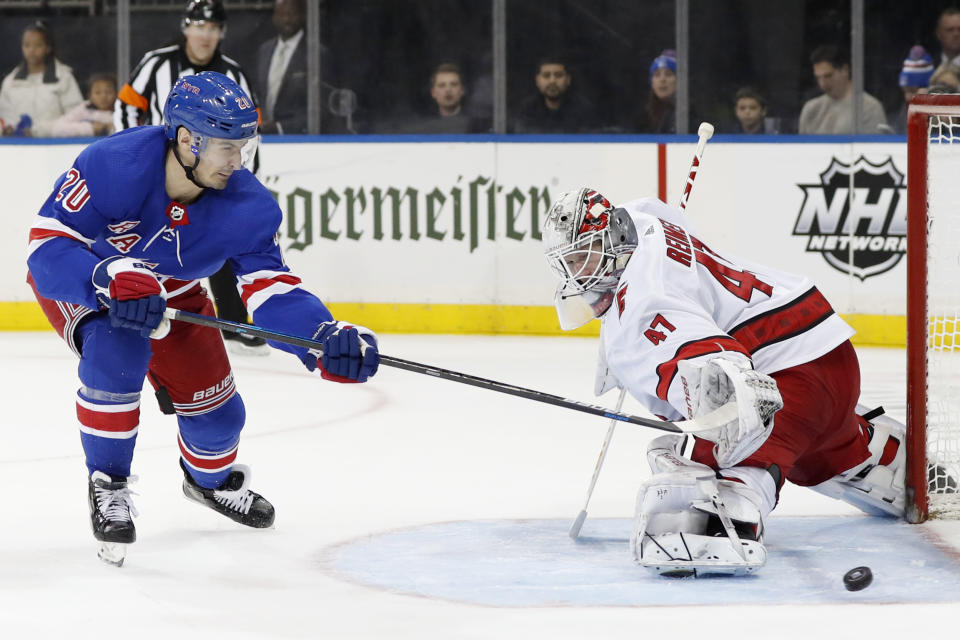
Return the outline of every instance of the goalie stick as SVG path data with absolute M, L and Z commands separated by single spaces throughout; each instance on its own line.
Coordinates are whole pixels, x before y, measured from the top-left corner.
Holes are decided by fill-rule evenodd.
M 578 539 L 580 531 L 587 517 L 587 510 L 601 470 L 606 456 L 607 451 L 612 440 L 617 422 L 616 420 L 611 420 L 596 463 L 583 507 L 575 519 L 568 533 L 569 537 L 574 540 Z M 615 409 L 619 413 L 626 395 L 626 388 L 621 386 L 619 397 Z
M 587 509 L 597 482 L 601 470 L 605 460 L 606 454 L 614 433 L 617 421 L 611 420 L 596 463 L 583 507 L 575 519 L 568 533 L 570 539 L 577 540 L 587 516 Z M 679 208 L 685 210 L 694 182 L 700 166 L 706 143 L 714 133 L 714 126 L 707 122 L 702 122 L 698 129 L 698 142 L 695 153 L 683 192 L 680 199 Z M 621 387 L 621 392 L 614 411 L 619 412 L 625 397 L 626 389 Z
M 628 423 L 674 433 L 696 433 L 712 429 L 727 423 L 738 415 L 736 403 L 732 402 L 698 419 L 675 422 L 646 418 L 609 410 L 603 407 L 480 377 L 380 354 L 380 364 L 490 390 Z M 256 337 L 315 350 L 322 352 L 322 344 L 316 341 L 259 327 L 180 310 L 168 307 L 163 314 L 165 318 Z
M 706 143 L 714 133 L 714 126 L 707 122 L 702 122 L 698 129 L 698 142 L 694 156 L 684 189 L 680 199 L 679 208 L 685 210 L 696 177 L 698 172 Z

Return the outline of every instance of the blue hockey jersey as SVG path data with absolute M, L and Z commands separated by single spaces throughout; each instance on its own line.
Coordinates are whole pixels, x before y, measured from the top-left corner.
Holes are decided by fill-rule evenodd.
M 277 232 L 283 215 L 271 194 L 246 168 L 233 173 L 224 190 L 206 189 L 197 201 L 187 204 L 172 201 L 165 188 L 166 137 L 160 125 L 128 129 L 88 146 L 77 158 L 71 168 L 56 180 L 53 191 L 42 206 L 30 232 L 28 266 L 40 294 L 50 299 L 99 308 L 91 276 L 98 261 L 117 255 L 135 258 L 151 267 L 171 296 L 219 270 L 229 260 L 237 279 L 240 293 L 254 322 L 262 327 L 309 338 L 320 323 L 333 318 L 319 299 L 300 287 L 300 279 L 293 275 L 283 261 Z M 273 343 L 303 358 L 306 349 Z

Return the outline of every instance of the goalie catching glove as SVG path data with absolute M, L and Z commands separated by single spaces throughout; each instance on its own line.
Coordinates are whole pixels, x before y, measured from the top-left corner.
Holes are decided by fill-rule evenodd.
M 364 382 L 376 373 L 380 360 L 375 333 L 366 328 L 340 321 L 323 322 L 314 334 L 312 340 L 322 343 L 320 350 L 314 349 L 309 350 L 302 360 L 310 371 L 314 371 L 319 363 L 321 376 L 325 379 L 340 382 Z
M 109 309 L 109 315 L 112 326 L 125 328 L 137 331 L 144 337 L 161 339 L 169 333 L 170 325 L 163 315 L 166 305 L 166 292 L 153 272 L 137 259 L 115 256 L 99 262 L 93 271 L 92 282 L 96 290 L 98 300 L 102 306 Z
M 769 376 L 755 370 L 743 359 L 717 357 L 704 362 L 681 361 L 678 365 L 678 370 L 687 398 L 688 418 L 696 418 L 707 414 L 734 400 L 738 405 L 738 418 L 719 427 L 696 434 L 716 443 L 714 454 L 718 467 L 725 468 L 736 465 L 751 455 L 766 441 L 773 429 L 773 415 L 784 405 L 775 381 Z

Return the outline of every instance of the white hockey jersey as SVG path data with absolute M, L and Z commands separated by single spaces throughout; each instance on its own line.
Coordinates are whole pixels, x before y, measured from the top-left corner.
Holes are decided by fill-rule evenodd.
M 688 218 L 679 210 L 649 197 L 620 205 L 629 212 L 637 228 L 638 245 L 618 283 L 614 304 L 602 318 L 601 349 L 610 373 L 652 412 L 672 420 L 684 418 L 684 398 L 677 372 L 678 361 L 714 357 L 722 351 L 737 352 L 752 359 L 755 369 L 768 374 L 817 359 L 844 342 L 856 332 L 837 315 L 809 279 L 717 253 L 698 240 Z

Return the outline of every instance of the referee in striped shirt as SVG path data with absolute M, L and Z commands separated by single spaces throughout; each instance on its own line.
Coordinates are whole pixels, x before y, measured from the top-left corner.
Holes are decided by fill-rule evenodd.
M 147 52 L 133 72 L 130 81 L 121 88 L 115 105 L 114 116 L 115 130 L 120 130 L 142 125 L 161 124 L 163 108 L 171 87 L 179 76 L 196 74 L 203 71 L 216 71 L 233 79 L 255 100 L 247 79 L 238 63 L 221 53 L 219 45 L 226 28 L 226 13 L 221 0 L 192 0 L 187 5 L 181 24 L 183 37 L 179 43 Z M 248 322 L 247 311 L 238 293 L 232 267 L 228 263 L 209 279 L 219 318 L 239 322 Z M 222 335 L 233 353 L 268 354 L 268 349 L 263 339 L 226 332 Z M 257 160 L 255 156 L 254 167 L 248 167 L 255 172 Z

